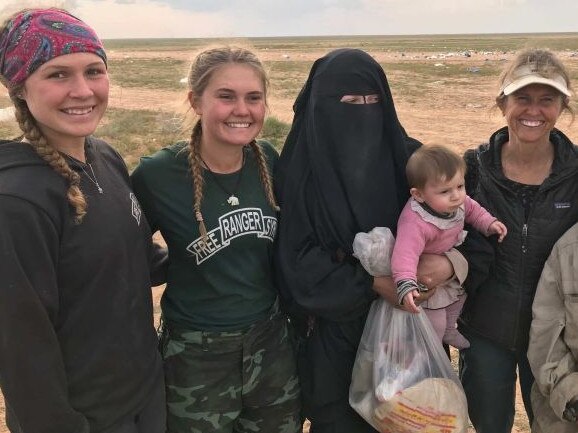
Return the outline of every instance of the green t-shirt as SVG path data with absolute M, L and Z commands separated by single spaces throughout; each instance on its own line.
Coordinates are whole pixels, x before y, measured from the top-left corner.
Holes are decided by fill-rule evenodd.
M 204 190 L 201 208 L 209 239 L 203 246 L 193 208 L 193 183 L 188 162 L 188 147 L 186 142 L 179 142 L 158 152 L 150 157 L 144 157 L 132 175 L 133 187 L 153 231 L 159 230 L 167 243 L 170 261 L 167 285 L 161 301 L 164 320 L 170 325 L 194 330 L 227 331 L 243 329 L 266 317 L 275 301 L 277 294 L 273 281 L 272 248 L 277 226 L 276 212 L 268 203 L 259 175 L 258 165 L 253 150 L 245 148 L 245 162 L 241 173 L 219 174 L 203 171 Z M 278 157 L 274 148 L 266 142 L 260 142 L 268 161 L 270 174 Z M 235 190 L 240 175 L 241 177 L 236 193 L 240 204 L 232 207 L 227 201 L 229 197 L 225 190 L 231 192 Z

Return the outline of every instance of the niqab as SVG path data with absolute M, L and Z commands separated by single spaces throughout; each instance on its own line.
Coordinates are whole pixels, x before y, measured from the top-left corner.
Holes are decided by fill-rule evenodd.
M 387 226 L 395 232 L 398 216 L 409 195 L 405 174 L 405 166 L 409 155 L 420 144 L 406 135 L 398 120 L 385 73 L 379 64 L 367 53 L 354 49 L 339 49 L 315 61 L 309 76 L 294 105 L 294 120 L 275 172 L 276 195 L 281 207 L 280 225 L 276 259 L 281 290 L 291 298 L 300 298 L 299 292 L 306 295 L 296 301 L 306 309 L 330 309 L 332 301 L 313 300 L 320 287 L 334 279 L 345 284 L 353 272 L 357 284 L 368 285 L 370 280 L 358 264 L 351 269 L 353 239 L 356 233 L 369 231 L 377 226 Z M 341 102 L 343 95 L 367 95 L 378 94 L 379 102 L 372 104 L 352 104 Z

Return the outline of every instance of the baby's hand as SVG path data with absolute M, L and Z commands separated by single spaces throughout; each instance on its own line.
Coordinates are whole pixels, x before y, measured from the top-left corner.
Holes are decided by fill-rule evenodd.
M 416 307 L 415 299 L 419 298 L 419 294 L 418 290 L 412 290 L 403 297 L 402 305 L 401 305 L 404 310 L 411 313 L 419 313 L 419 310 L 417 306 Z
M 491 223 L 488 229 L 488 233 L 491 234 L 497 234 L 499 235 L 498 240 L 498 242 L 502 242 L 502 241 L 507 234 L 507 228 L 503 223 L 498 220 L 495 220 L 495 221 Z

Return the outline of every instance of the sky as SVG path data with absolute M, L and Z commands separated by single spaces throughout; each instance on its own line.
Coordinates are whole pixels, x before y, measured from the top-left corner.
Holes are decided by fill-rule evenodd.
M 0 0 L 0 16 L 23 6 L 55 6 L 64 7 L 91 25 L 102 39 L 125 38 L 176 38 L 289 36 L 356 35 L 407 35 L 432 34 L 578 32 L 578 0 Z

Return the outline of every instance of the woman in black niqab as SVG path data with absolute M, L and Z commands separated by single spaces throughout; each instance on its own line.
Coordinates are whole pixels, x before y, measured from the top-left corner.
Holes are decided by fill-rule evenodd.
M 377 226 L 387 226 L 395 232 L 398 216 L 408 197 L 409 191 L 405 175 L 405 166 L 409 155 L 420 144 L 406 135 L 398 120 L 385 74 L 380 65 L 367 53 L 354 49 L 342 49 L 331 52 L 315 62 L 305 85 L 294 104 L 294 120 L 275 172 L 276 193 L 281 209 L 276 261 L 281 296 L 302 341 L 299 351 L 299 365 L 305 416 L 311 420 L 311 433 L 330 432 L 374 432 L 348 405 L 348 392 L 354 358 L 370 304 L 377 296 L 373 288 L 374 280 L 352 255 L 352 243 L 356 233 L 369 231 Z

